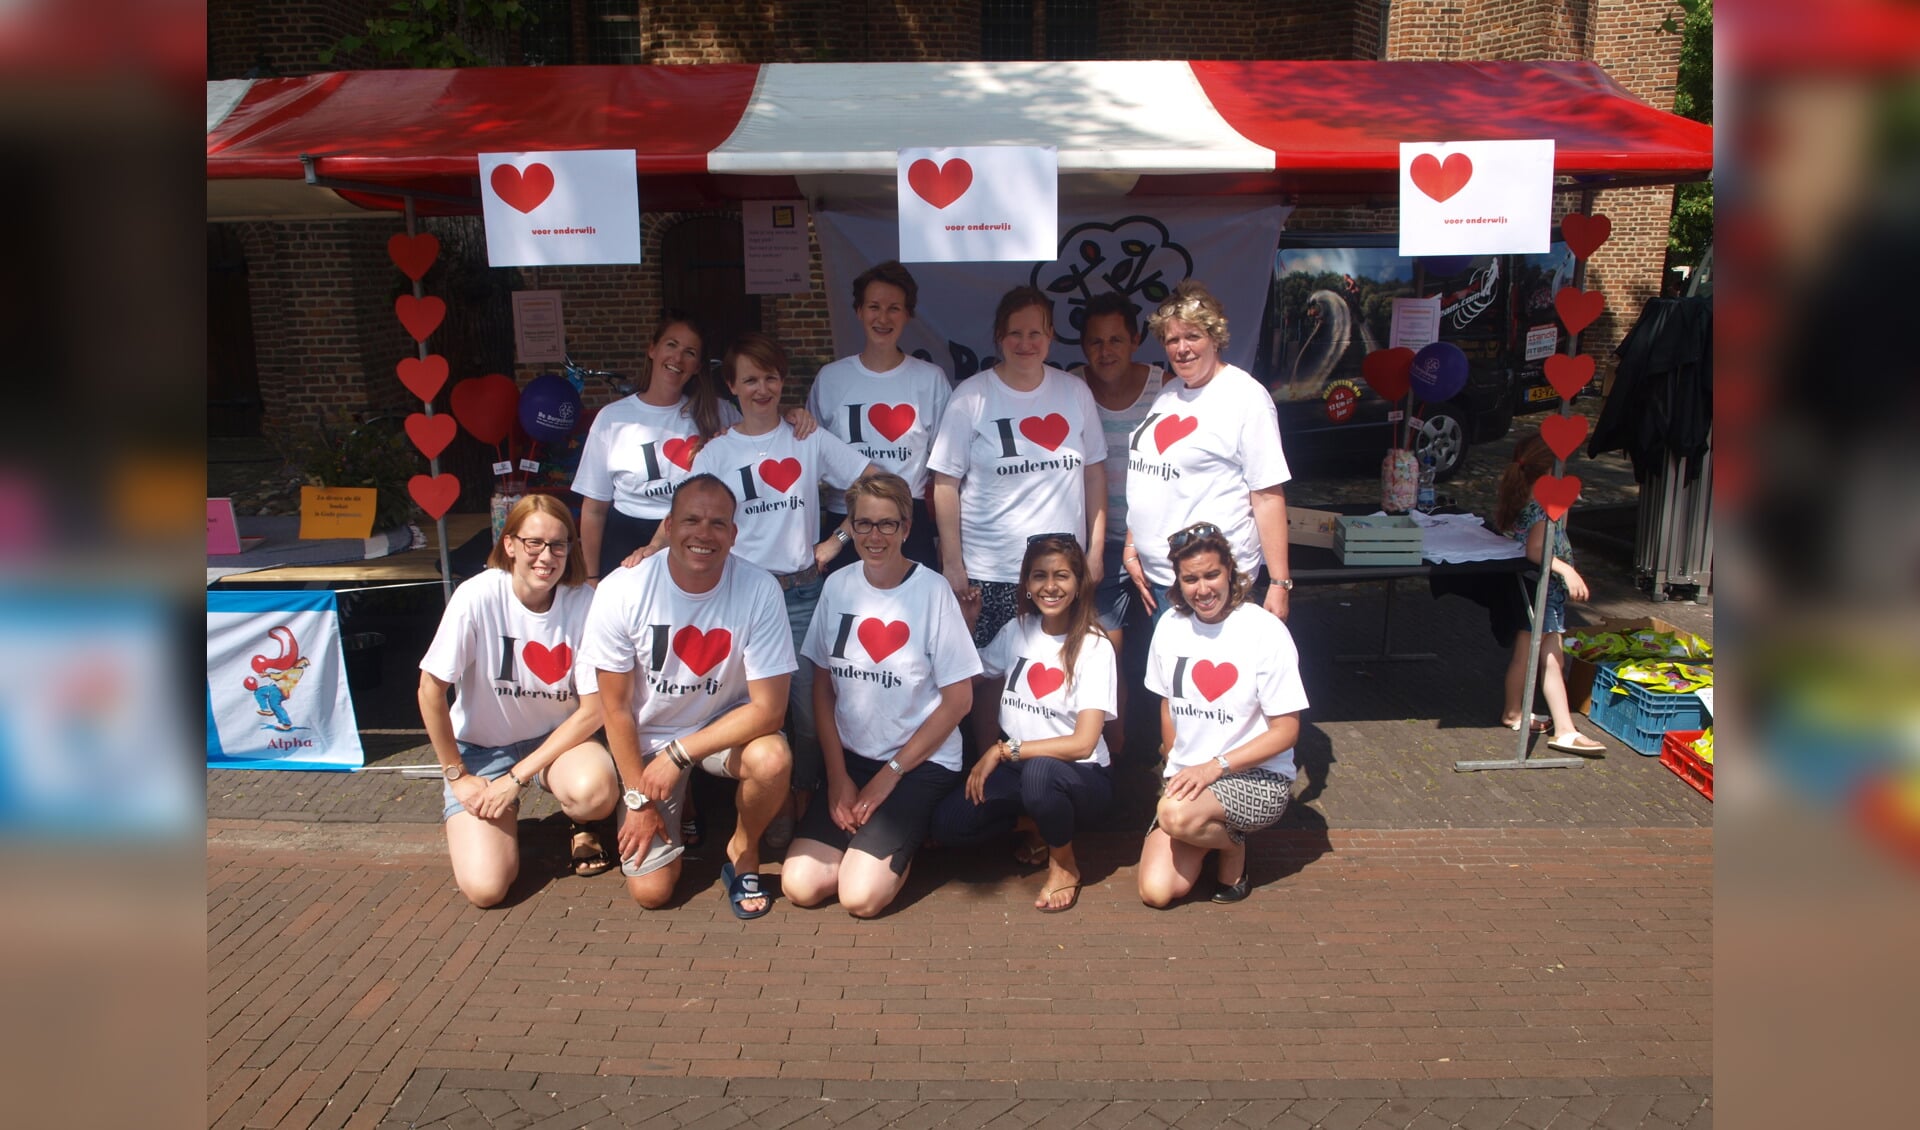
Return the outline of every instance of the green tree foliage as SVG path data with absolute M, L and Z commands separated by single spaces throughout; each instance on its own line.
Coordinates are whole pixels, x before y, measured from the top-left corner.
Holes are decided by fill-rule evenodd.
M 533 17 L 518 0 L 397 0 L 388 7 L 388 15 L 367 18 L 365 35 L 348 35 L 318 55 L 321 64 L 331 64 L 336 56 L 371 46 L 382 59 L 417 68 L 444 68 L 485 65 L 490 62 L 475 41 L 523 25 Z
M 1668 19 L 1662 29 L 1681 34 L 1682 40 L 1674 111 L 1682 116 L 1711 125 L 1713 118 L 1713 0 L 1675 0 L 1682 13 L 1680 20 Z M 1668 263 L 1672 264 L 1696 264 L 1714 238 L 1714 208 L 1712 178 L 1705 181 L 1676 186 L 1674 210 L 1670 225 Z

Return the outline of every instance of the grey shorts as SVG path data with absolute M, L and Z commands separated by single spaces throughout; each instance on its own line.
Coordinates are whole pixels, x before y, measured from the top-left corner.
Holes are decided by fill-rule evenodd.
M 1209 786 L 1209 790 L 1225 811 L 1231 835 L 1236 843 L 1243 842 L 1246 834 L 1269 827 L 1282 817 L 1291 799 L 1291 785 L 1287 779 L 1271 770 L 1257 768 L 1226 774 Z
M 655 798 L 653 806 L 659 813 L 664 825 L 662 835 L 666 838 L 654 837 L 642 852 L 621 860 L 622 873 L 630 877 L 643 876 L 668 865 L 681 857 L 685 850 L 682 834 L 682 814 L 685 810 L 692 779 L 691 772 L 682 773 L 672 794 L 665 798 Z M 737 750 L 729 749 L 712 754 L 697 763 L 697 768 L 707 774 L 725 779 L 735 779 L 727 767 L 728 757 Z M 616 833 L 626 818 L 628 810 L 622 802 L 615 806 Z M 650 761 L 656 754 L 647 757 L 642 765 Z

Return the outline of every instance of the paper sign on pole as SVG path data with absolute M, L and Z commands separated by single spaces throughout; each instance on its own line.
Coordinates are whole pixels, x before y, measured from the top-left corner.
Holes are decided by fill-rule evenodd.
M 1552 140 L 1417 143 L 1400 144 L 1400 256 L 1520 253 L 1546 253 L 1550 248 L 1554 149 Z
M 517 362 L 524 363 L 563 362 L 566 356 L 565 333 L 562 309 L 562 292 L 556 290 L 514 291 L 512 300 Z
M 495 267 L 585 264 L 634 264 L 642 261 L 635 150 L 628 149 L 479 154 L 481 193 L 490 265 Z
M 1389 338 L 1389 348 L 1405 347 L 1416 351 L 1439 340 L 1440 318 L 1440 299 L 1438 295 L 1425 298 L 1393 298 Z
M 1055 258 L 1058 229 L 1058 161 L 1055 147 L 951 147 L 899 149 L 897 186 L 900 260 L 904 262 L 1046 262 Z
M 745 289 L 748 294 L 780 294 L 805 293 L 810 290 L 811 260 L 808 239 L 807 205 L 804 200 L 750 200 L 741 202 L 742 217 Z

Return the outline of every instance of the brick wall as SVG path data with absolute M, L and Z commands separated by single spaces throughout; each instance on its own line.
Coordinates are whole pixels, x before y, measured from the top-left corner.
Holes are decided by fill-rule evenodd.
M 380 65 L 372 51 L 364 49 L 322 66 L 318 56 L 344 36 L 364 32 L 366 18 L 386 8 L 385 0 L 221 0 L 208 6 L 208 78 L 215 79 L 244 78 L 253 67 L 263 66 L 279 77 L 301 76 L 328 70 L 365 68 Z

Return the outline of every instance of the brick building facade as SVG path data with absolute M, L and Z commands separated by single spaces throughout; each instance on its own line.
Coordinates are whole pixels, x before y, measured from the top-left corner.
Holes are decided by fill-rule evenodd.
M 1355 0 L 1318 6 L 1227 0 L 1175 9 L 1134 0 L 1098 4 L 1085 0 L 928 0 L 917 5 L 720 0 L 643 4 L 617 0 L 527 0 L 540 24 L 485 39 L 484 51 L 498 61 L 680 63 L 854 61 L 955 61 L 994 58 L 1215 59 L 1592 59 L 1637 96 L 1660 108 L 1673 103 L 1680 39 L 1658 29 L 1670 6 L 1663 0 Z M 406 395 L 391 374 L 412 345 L 391 314 L 405 280 L 386 259 L 385 240 L 403 227 L 397 216 L 325 222 L 235 224 L 221 235 L 244 250 L 261 425 L 270 434 L 300 430 L 329 414 L 363 416 L 406 411 Z M 585 364 L 640 373 L 653 315 L 686 281 L 669 233 L 689 215 L 649 213 L 643 219 L 643 265 L 487 272 L 476 219 L 425 221 L 453 249 L 468 248 L 466 260 L 450 266 L 446 254 L 425 282 L 457 311 L 468 304 L 468 330 L 435 336 L 458 378 L 506 365 L 482 356 L 504 291 L 535 286 L 565 291 L 569 347 Z M 319 54 L 386 6 L 382 0 L 217 0 L 209 6 L 209 77 L 287 76 L 376 64 L 363 50 L 322 65 Z M 1660 285 L 1672 189 L 1644 188 L 1601 193 L 1594 207 L 1614 218 L 1614 236 L 1590 263 L 1589 283 L 1606 294 L 1608 312 L 1588 338 L 1588 350 L 1604 358 Z M 828 310 L 847 296 L 823 292 L 815 243 L 813 291 L 796 296 L 735 297 L 734 324 L 757 325 L 787 342 L 803 378 L 832 355 Z M 1391 212 L 1307 207 L 1289 225 L 1300 230 L 1391 230 Z M 589 389 L 589 403 L 604 402 L 609 390 Z

